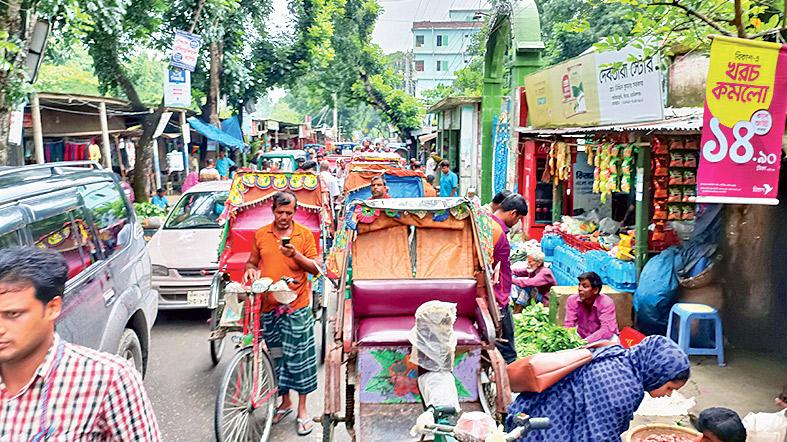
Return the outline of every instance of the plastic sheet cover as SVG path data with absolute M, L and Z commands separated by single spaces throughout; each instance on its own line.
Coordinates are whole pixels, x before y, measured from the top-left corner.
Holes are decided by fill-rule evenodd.
M 453 368 L 455 352 L 457 341 L 454 331 L 454 324 L 456 320 L 456 304 L 439 301 L 430 301 L 423 304 L 415 311 L 415 324 L 410 333 L 409 339 L 412 345 L 412 352 L 410 361 L 428 371 L 445 371 L 450 372 Z

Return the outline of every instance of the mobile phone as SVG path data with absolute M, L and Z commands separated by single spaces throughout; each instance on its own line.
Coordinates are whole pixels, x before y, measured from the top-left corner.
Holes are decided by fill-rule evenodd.
M 286 246 L 289 245 L 290 241 L 290 237 L 282 237 L 281 240 L 281 244 L 282 246 Z

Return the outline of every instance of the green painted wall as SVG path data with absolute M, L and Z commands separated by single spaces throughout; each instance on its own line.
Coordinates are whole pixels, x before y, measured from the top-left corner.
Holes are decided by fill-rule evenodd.
M 482 103 L 482 149 L 480 195 L 482 202 L 487 203 L 492 199 L 493 145 L 493 120 L 500 111 L 502 97 L 509 95 L 513 89 L 524 84 L 524 76 L 541 68 L 541 52 L 543 45 L 541 38 L 539 14 L 534 0 L 523 0 L 517 2 L 510 11 L 498 10 L 493 20 L 492 27 L 486 46 Z M 512 109 L 511 116 L 517 114 Z M 515 143 L 513 136 L 511 141 Z

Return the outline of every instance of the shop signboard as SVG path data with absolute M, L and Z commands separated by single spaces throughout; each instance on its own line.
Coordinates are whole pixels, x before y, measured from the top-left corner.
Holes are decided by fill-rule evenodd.
M 165 70 L 164 81 L 164 106 L 174 108 L 189 108 L 191 105 L 191 95 L 190 72 L 186 70 L 178 68 L 169 68 Z
M 172 66 L 184 69 L 192 72 L 195 70 L 200 48 L 202 44 L 202 39 L 199 35 L 179 30 L 176 30 L 172 49 L 172 53 L 170 62 Z
M 787 106 L 787 46 L 781 44 L 716 36 L 712 42 L 705 100 L 700 162 L 697 178 L 697 201 L 705 203 L 762 204 L 778 205 L 778 181 Z
M 590 52 L 525 77 L 525 85 L 531 126 L 539 128 L 608 125 L 663 120 L 662 81 L 657 57 L 643 59 L 642 50 L 629 46 L 619 51 Z

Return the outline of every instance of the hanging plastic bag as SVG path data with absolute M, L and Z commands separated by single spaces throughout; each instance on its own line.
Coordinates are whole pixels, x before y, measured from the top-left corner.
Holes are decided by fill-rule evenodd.
M 456 320 L 456 304 L 439 301 L 429 301 L 417 308 L 415 315 L 415 324 L 410 333 L 409 338 L 412 345 L 412 352 L 410 361 L 428 371 L 452 371 L 457 340 L 454 331 L 454 324 Z
M 426 406 L 443 407 L 452 407 L 458 414 L 460 407 L 457 387 L 455 378 L 452 372 L 446 371 L 441 372 L 428 372 L 418 377 L 418 384 L 420 393 Z

